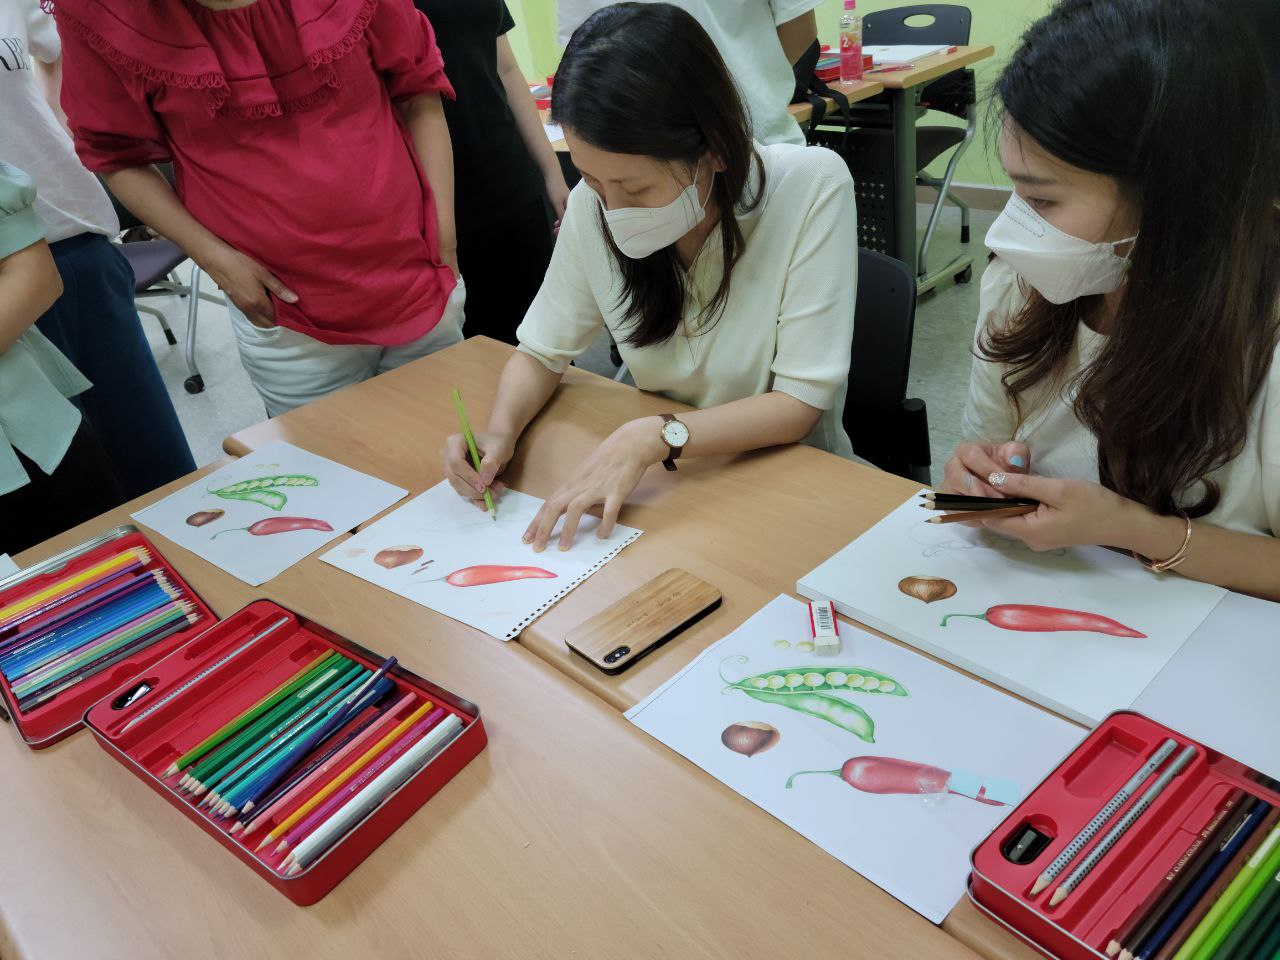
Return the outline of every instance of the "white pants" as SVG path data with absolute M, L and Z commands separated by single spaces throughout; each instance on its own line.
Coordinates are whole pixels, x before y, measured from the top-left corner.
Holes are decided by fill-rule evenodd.
M 228 308 L 242 363 L 254 387 L 263 399 L 268 416 L 274 417 L 347 386 L 358 383 L 457 343 L 463 339 L 465 285 L 460 278 L 450 297 L 439 323 L 423 337 L 398 346 L 327 344 L 285 327 L 262 328 L 255 326 L 229 301 Z

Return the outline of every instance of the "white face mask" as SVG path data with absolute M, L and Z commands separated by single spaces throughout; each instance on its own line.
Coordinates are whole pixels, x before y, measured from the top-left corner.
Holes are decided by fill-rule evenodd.
M 1005 261 L 1050 303 L 1063 304 L 1083 296 L 1113 292 L 1122 285 L 1129 265 L 1128 257 L 1115 254 L 1115 247 L 1136 240 L 1136 236 L 1109 243 L 1092 243 L 1068 234 L 1051 225 L 1023 199 L 1015 194 L 1010 199 L 987 233 L 985 240 L 987 247 Z
M 700 224 L 705 216 L 706 199 L 699 203 L 697 179 L 699 167 L 695 167 L 693 183 L 682 191 L 670 204 L 655 208 L 633 207 L 605 210 L 603 200 L 598 196 L 606 221 L 615 243 L 624 255 L 633 259 L 641 259 L 676 242 Z

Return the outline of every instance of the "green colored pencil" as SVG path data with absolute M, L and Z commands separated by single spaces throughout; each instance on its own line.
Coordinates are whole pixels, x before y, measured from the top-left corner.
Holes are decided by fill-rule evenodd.
M 1265 934 L 1263 942 L 1253 956 L 1265 960 L 1276 960 L 1280 955 L 1280 916 L 1272 918 L 1270 930 Z
M 1219 947 L 1218 954 L 1223 957 L 1250 957 L 1254 955 L 1254 949 L 1265 937 L 1268 921 L 1275 916 L 1275 909 L 1280 900 L 1280 875 L 1273 871 L 1263 875 L 1263 886 L 1255 898 L 1243 912 L 1239 920 Z
M 291 723 L 308 710 L 314 700 L 338 683 L 356 664 L 343 658 L 344 663 L 331 661 L 318 676 L 241 731 L 198 763 L 189 773 L 192 782 L 202 786 L 233 765 L 260 741 L 278 736 Z
M 251 707 L 231 720 L 173 761 L 164 774 L 165 778 L 173 776 L 185 767 L 190 765 L 237 731 L 300 687 L 329 660 L 337 655 L 336 651 L 330 650 L 318 656 L 291 678 L 285 681 Z
M 1272 850 L 1280 846 L 1280 823 L 1276 823 L 1270 830 L 1266 838 L 1248 858 L 1171 960 L 1191 960 L 1199 954 L 1200 949 L 1223 915 L 1255 874 L 1261 868 L 1262 862 Z
M 481 460 L 471 427 L 465 411 L 459 389 L 452 390 L 452 395 L 459 418 L 462 430 L 469 449 L 469 453 L 474 469 L 479 473 L 481 466 Z M 484 500 L 488 511 L 492 519 L 496 521 L 496 511 L 489 488 L 484 489 Z
M 336 710 L 341 708 L 347 699 L 372 672 L 366 669 L 357 674 L 350 676 L 344 684 L 319 703 L 287 731 L 273 740 L 261 744 L 259 751 L 215 786 L 211 785 L 211 793 L 215 792 L 225 800 L 226 796 L 256 777 L 293 743 L 322 723 Z
M 1194 954 L 1195 960 L 1206 960 L 1219 955 L 1218 950 L 1264 887 L 1267 881 L 1280 867 L 1280 825 L 1278 825 L 1260 848 L 1246 864 L 1236 879 L 1244 881 L 1233 897 L 1226 905 Z M 1224 892 L 1221 902 L 1229 897 L 1237 882 L 1233 881 Z M 1207 923 L 1213 916 L 1218 904 L 1213 908 L 1202 923 Z

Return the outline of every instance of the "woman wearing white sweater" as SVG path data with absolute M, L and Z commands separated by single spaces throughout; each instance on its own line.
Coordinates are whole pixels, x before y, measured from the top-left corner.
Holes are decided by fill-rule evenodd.
M 561 124 L 583 181 L 572 193 L 547 278 L 517 333 L 521 346 L 502 374 L 488 429 L 476 436 L 484 456 L 479 472 L 471 469 L 462 437 L 451 437 L 444 450 L 447 473 L 457 492 L 478 502 L 512 456 L 521 433 L 554 393 L 568 365 L 608 327 L 638 387 L 698 408 L 689 415 L 639 418 L 617 428 L 547 502 L 525 535 L 541 551 L 562 514 L 561 550 L 571 546 L 583 512 L 603 504 L 599 536 L 608 536 L 623 504 L 648 468 L 662 462 L 670 470 L 680 458 L 727 454 L 800 441 L 849 457 L 853 451 L 841 424 L 848 375 L 856 283 L 856 217 L 853 182 L 843 162 L 831 152 L 786 144 L 763 146 L 752 141 L 748 119 L 724 64 L 706 33 L 689 14 L 668 4 L 620 4 L 597 12 L 575 34 L 557 70 L 552 121 Z M 661 70 L 654 70 L 654 51 L 661 51 Z

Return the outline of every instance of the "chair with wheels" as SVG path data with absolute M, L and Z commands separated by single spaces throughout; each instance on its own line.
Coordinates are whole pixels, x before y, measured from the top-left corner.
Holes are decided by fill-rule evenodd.
M 917 182 L 933 188 L 938 194 L 918 251 L 917 272 L 920 277 L 927 276 L 927 254 L 945 202 L 949 200 L 960 209 L 961 224 L 960 237 L 962 244 L 970 241 L 970 207 L 950 189 L 958 163 L 972 141 L 976 130 L 976 81 L 972 69 L 963 69 L 946 75 L 926 85 L 921 92 L 922 107 L 965 119 L 965 126 L 917 126 Z M 901 45 L 968 45 L 973 15 L 967 7 L 953 4 L 918 4 L 870 13 L 863 17 L 863 41 L 866 46 Z M 949 150 L 953 150 L 942 177 L 936 178 L 925 173 L 926 168 Z M 956 274 L 956 282 L 969 282 L 973 268 L 967 267 Z M 927 24 L 916 26 L 906 22 L 921 16 L 931 18 Z
M 192 395 L 204 390 L 203 378 L 196 365 L 195 352 L 198 303 L 200 299 L 215 303 L 225 304 L 223 298 L 200 291 L 201 268 L 193 263 L 190 284 L 183 284 L 177 277 L 176 268 L 189 258 L 181 248 L 164 238 L 130 240 L 128 235 L 144 233 L 144 225 L 107 189 L 108 194 L 115 209 L 126 239 L 117 245 L 133 270 L 135 278 L 135 306 L 139 311 L 157 317 L 169 345 L 175 345 L 177 341 L 162 311 L 141 301 L 148 298 L 174 296 L 188 299 L 188 315 L 185 357 L 189 376 L 184 380 L 184 389 Z M 161 165 L 162 172 L 171 182 L 172 174 L 169 165 Z
M 906 396 L 912 346 L 916 298 L 916 283 L 905 263 L 880 253 L 858 249 L 858 285 L 848 390 L 842 420 L 856 454 L 884 470 L 923 484 L 930 483 L 930 453 L 927 411 L 924 401 Z

